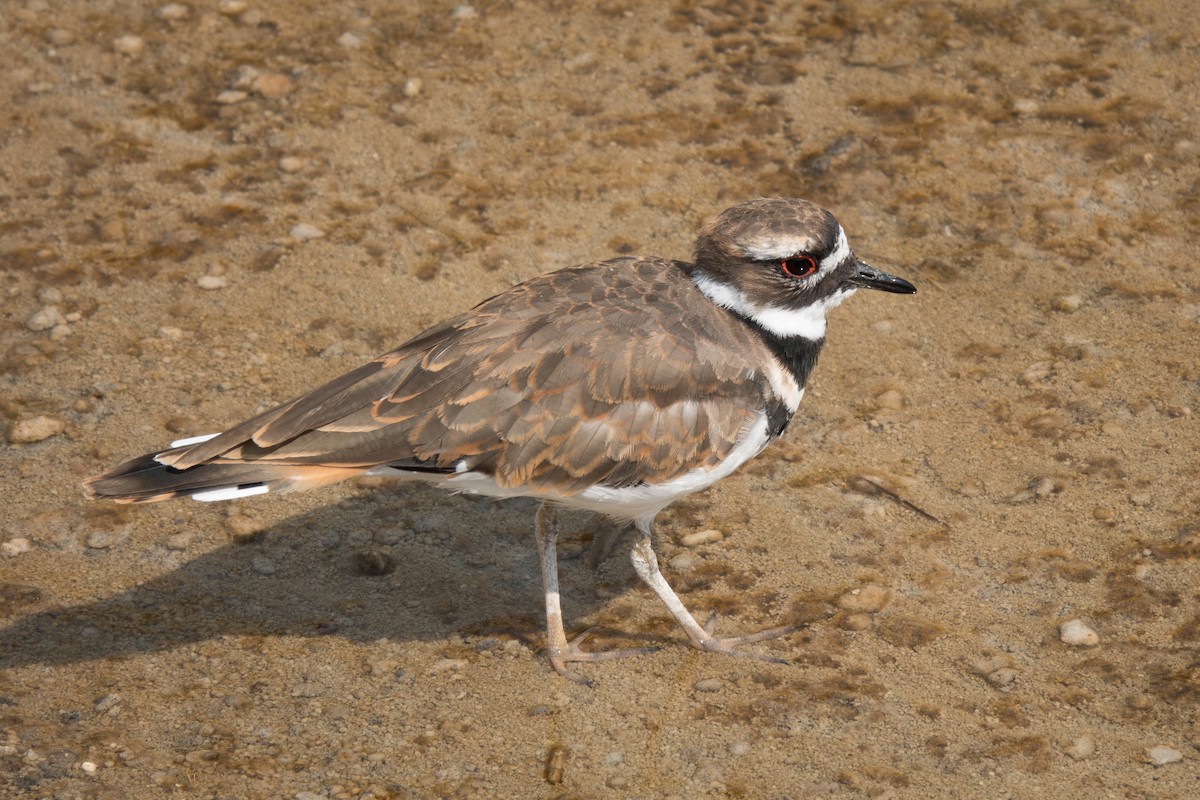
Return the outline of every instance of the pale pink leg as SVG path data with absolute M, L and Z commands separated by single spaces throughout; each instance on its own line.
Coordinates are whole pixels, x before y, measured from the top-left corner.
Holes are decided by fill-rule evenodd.
M 676 592 L 672 589 L 659 569 L 657 558 L 652 548 L 649 521 L 639 521 L 638 526 L 643 538 L 632 548 L 631 559 L 636 573 L 658 596 L 684 630 L 693 646 L 702 650 L 718 652 L 780 663 L 787 663 L 777 658 L 751 653 L 736 652 L 734 648 L 740 645 L 775 638 L 794 631 L 797 626 L 784 626 L 742 636 L 713 636 L 716 617 L 714 612 L 704 626 L 700 625 L 684 605 Z
M 556 547 L 559 530 L 556 508 L 550 502 L 543 502 L 535 515 L 535 536 L 539 554 L 544 587 L 546 611 L 547 653 L 552 666 L 559 674 L 575 682 L 590 686 L 592 682 L 566 667 L 566 662 L 599 661 L 651 652 L 656 648 L 649 647 L 594 653 L 582 651 L 579 647 L 591 633 L 591 629 L 586 630 L 574 639 L 568 642 L 564 629 L 559 588 Z

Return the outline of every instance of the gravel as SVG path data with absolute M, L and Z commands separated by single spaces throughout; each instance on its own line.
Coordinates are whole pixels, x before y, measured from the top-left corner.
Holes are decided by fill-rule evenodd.
M 65 420 L 46 415 L 40 415 L 16 420 L 8 427 L 7 434 L 8 442 L 16 444 L 27 444 L 40 442 L 61 434 L 66 430 Z
M 687 547 L 691 547 L 718 542 L 724 539 L 725 535 L 722 531 L 714 529 L 708 529 L 684 535 L 680 540 L 680 544 Z
M 1158 745 L 1145 750 L 1149 763 L 1155 766 L 1161 766 L 1182 761 L 1184 756 L 1180 751 L 1165 745 Z
M 1098 633 L 1079 619 L 1072 619 L 1060 625 L 1059 631 L 1060 639 L 1064 644 L 1075 647 L 1094 647 L 1100 643 L 1100 638 Z

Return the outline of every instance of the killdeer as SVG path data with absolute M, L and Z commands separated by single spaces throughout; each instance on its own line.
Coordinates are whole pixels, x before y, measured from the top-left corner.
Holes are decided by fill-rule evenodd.
M 691 263 L 655 257 L 625 257 L 556 271 L 522 283 L 414 337 L 394 350 L 315 389 L 218 434 L 182 440 L 85 481 L 89 497 L 139 503 L 184 496 L 210 501 L 308 489 L 362 474 L 424 480 L 450 490 L 500 497 L 526 496 L 541 499 L 534 526 L 544 585 L 549 660 L 558 674 L 587 683 L 566 665 L 635 652 L 592 653 L 567 640 L 563 626 L 556 561 L 557 505 L 589 510 L 634 523 L 641 534 L 630 555 L 637 575 L 660 597 L 697 649 L 722 652 L 792 630 L 783 628 L 742 636 L 718 636 L 694 618 L 661 574 L 651 542 L 652 521 L 671 502 L 721 480 L 782 435 L 799 404 L 825 338 L 827 312 L 860 288 L 913 294 L 914 286 L 858 260 L 833 214 L 801 199 L 757 199 L 728 208 L 700 232 Z

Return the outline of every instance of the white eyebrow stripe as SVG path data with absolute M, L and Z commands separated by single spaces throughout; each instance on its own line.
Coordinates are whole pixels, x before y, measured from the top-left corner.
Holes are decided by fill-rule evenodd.
M 838 235 L 834 250 L 820 262 L 819 268 L 813 279 L 818 280 L 837 268 L 851 253 L 846 235 L 840 223 L 838 229 Z
M 803 238 L 764 236 L 763 238 L 742 244 L 742 250 L 745 257 L 758 261 L 767 261 L 782 260 L 802 253 L 811 252 L 818 244 L 808 237 Z M 851 253 L 845 231 L 839 223 L 834 249 L 819 262 L 818 269 L 812 279 L 819 280 L 837 268 Z
M 812 239 L 807 237 L 803 238 L 787 237 L 779 238 L 771 236 L 765 236 L 760 239 L 744 243 L 741 248 L 745 257 L 752 260 L 761 261 L 781 260 L 809 250 L 815 246 Z

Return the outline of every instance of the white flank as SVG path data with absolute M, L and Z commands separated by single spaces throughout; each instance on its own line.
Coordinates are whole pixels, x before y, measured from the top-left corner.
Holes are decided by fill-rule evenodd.
M 728 456 L 713 469 L 696 468 L 675 479 L 662 483 L 619 488 L 594 486 L 574 497 L 563 499 L 563 503 L 632 519 L 652 517 L 672 502 L 688 494 L 705 489 L 733 472 L 744 463 L 759 453 L 769 443 L 766 412 L 759 415 L 743 434 Z
M 694 277 L 695 285 L 714 303 L 752 320 L 771 333 L 781 338 L 797 336 L 814 341 L 825 337 L 827 312 L 853 293 L 854 289 L 844 289 L 803 308 L 798 309 L 759 305 L 749 300 L 740 290 L 698 272 Z
M 269 489 L 266 485 L 254 485 L 245 487 L 233 486 L 223 487 L 216 489 L 195 493 L 190 496 L 193 500 L 205 502 L 223 501 L 268 493 Z
M 214 438 L 220 434 L 213 433 L 177 440 L 170 443 L 170 448 L 174 448 L 185 447 L 207 441 Z
M 499 487 L 492 478 L 484 474 L 469 472 L 460 473 L 446 478 L 440 482 L 443 488 L 496 497 L 538 497 L 555 501 L 565 506 L 598 512 L 621 519 L 651 518 L 664 508 L 683 496 L 704 489 L 730 474 L 745 462 L 760 452 L 769 442 L 765 411 L 749 426 L 725 460 L 712 469 L 694 469 L 677 478 L 658 484 L 646 484 L 620 488 L 593 486 L 577 494 L 565 496 L 518 487 Z M 410 475 L 416 479 L 424 476 Z

